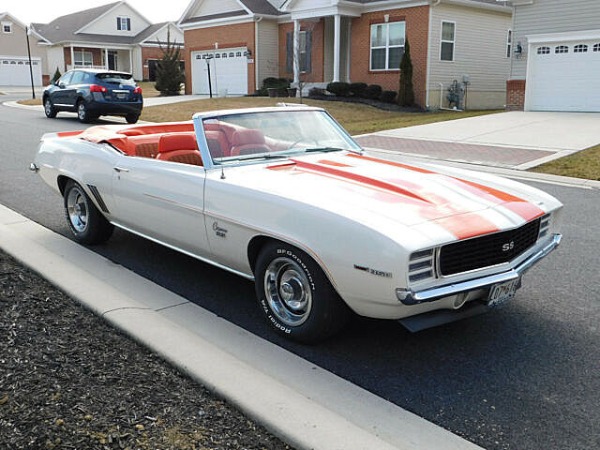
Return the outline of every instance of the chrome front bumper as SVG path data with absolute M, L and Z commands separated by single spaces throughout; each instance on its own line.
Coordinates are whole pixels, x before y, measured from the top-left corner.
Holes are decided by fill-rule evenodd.
M 490 287 L 497 284 L 514 280 L 520 278 L 525 272 L 555 249 L 560 243 L 562 238 L 562 234 L 554 234 L 547 244 L 535 253 L 530 256 L 520 264 L 511 270 L 502 273 L 466 281 L 418 291 L 399 289 L 396 290 L 397 299 L 406 305 L 415 305 L 427 302 L 431 302 L 443 298 L 462 293 Z

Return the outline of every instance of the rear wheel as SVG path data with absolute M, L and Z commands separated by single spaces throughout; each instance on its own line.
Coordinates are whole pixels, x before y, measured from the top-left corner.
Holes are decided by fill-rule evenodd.
M 114 228 L 102 215 L 80 185 L 73 181 L 69 181 L 66 186 L 64 192 L 64 209 L 67 222 L 75 238 L 79 243 L 91 245 L 102 243 L 109 239 L 113 232 Z
M 45 115 L 49 118 L 55 118 L 58 112 L 51 101 L 49 97 L 46 97 L 44 101 L 44 109 Z
M 80 100 L 77 104 L 77 112 L 78 120 L 83 123 L 88 123 L 92 121 L 93 117 L 90 113 L 86 104 L 84 100 Z
M 295 247 L 279 242 L 273 242 L 266 245 L 260 253 L 257 261 L 255 275 L 255 287 L 258 300 L 261 308 L 271 326 L 280 334 L 295 341 L 306 343 L 314 343 L 336 334 L 345 324 L 349 317 L 349 310 L 316 262 L 308 255 Z
M 128 124 L 135 124 L 138 120 L 140 116 L 137 114 L 131 113 L 133 114 L 127 114 L 125 118 Z

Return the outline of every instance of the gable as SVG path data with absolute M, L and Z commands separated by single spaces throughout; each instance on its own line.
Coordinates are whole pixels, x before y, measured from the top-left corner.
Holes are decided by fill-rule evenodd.
M 105 13 L 76 31 L 77 34 L 106 35 L 114 35 L 131 37 L 135 36 L 147 28 L 151 23 L 126 3 L 120 3 Z M 131 30 L 117 30 L 117 21 L 119 17 L 129 19 L 130 26 Z
M 169 41 L 173 44 L 184 44 L 184 35 L 180 28 L 171 22 L 169 23 L 157 25 L 155 30 L 143 39 L 139 39 L 140 44 L 145 45 L 162 45 Z
M 215 16 L 235 12 L 246 13 L 246 12 L 242 5 L 236 0 L 201 0 L 196 2 L 188 12 L 186 19 Z

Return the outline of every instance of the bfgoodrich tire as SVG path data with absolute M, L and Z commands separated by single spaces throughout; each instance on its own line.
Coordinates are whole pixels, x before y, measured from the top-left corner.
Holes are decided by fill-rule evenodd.
M 304 343 L 315 343 L 336 334 L 346 323 L 349 317 L 350 311 L 334 289 L 322 270 L 312 258 L 297 248 L 281 242 L 271 242 L 262 249 L 257 260 L 255 274 L 255 288 L 260 307 L 268 322 L 276 332 L 290 339 Z
M 106 220 L 80 185 L 74 181 L 70 181 L 65 185 L 64 196 L 64 211 L 67 222 L 77 242 L 88 245 L 100 244 L 109 239 L 112 234 L 114 229 L 113 225 Z

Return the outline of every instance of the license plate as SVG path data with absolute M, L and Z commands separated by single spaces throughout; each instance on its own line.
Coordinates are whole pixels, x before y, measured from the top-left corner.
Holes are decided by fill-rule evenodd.
M 128 96 L 128 95 L 123 93 L 120 93 L 116 94 L 117 99 L 122 100 L 126 99 Z
M 487 305 L 492 308 L 499 307 L 507 302 L 513 298 L 520 283 L 520 279 L 516 279 L 514 280 L 492 286 L 488 299 Z

